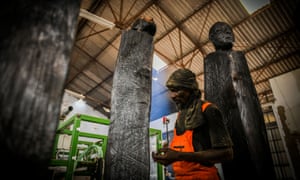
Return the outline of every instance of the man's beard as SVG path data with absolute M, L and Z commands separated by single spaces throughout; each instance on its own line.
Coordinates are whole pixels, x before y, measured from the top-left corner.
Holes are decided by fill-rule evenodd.
M 178 110 L 182 110 L 183 105 L 181 105 L 183 104 L 179 102 L 175 102 L 176 105 Z
M 177 107 L 177 108 L 179 111 L 187 107 L 187 105 L 189 101 L 189 100 L 185 102 L 179 101 L 175 101 L 175 103 Z

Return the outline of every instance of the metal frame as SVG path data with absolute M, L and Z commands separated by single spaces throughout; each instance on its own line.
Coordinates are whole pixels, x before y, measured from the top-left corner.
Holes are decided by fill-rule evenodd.
M 157 149 L 160 149 L 162 146 L 162 134 L 161 130 L 150 128 L 149 130 L 150 136 L 157 136 L 157 140 L 156 145 L 157 145 Z M 165 179 L 163 177 L 163 166 L 161 164 L 157 164 L 158 179 L 156 180 L 161 180 Z
M 80 125 L 82 121 L 90 122 L 98 124 L 109 125 L 110 121 L 107 119 L 103 119 L 87 115 L 81 114 L 76 114 L 69 119 L 61 123 L 60 124 L 56 132 L 56 136 L 55 139 L 53 152 L 51 161 L 50 162 L 50 166 L 66 166 L 66 170 L 65 179 L 68 180 L 72 180 L 73 174 L 75 170 L 75 167 L 74 167 L 77 155 L 79 151 L 77 145 L 80 144 L 84 144 L 89 145 L 93 143 L 93 142 L 79 140 L 79 137 L 84 137 L 97 139 L 102 140 L 102 144 L 103 158 L 105 157 L 107 142 L 107 136 L 105 135 L 101 135 L 93 133 L 81 132 L 80 131 Z M 71 139 L 70 150 L 68 155 L 68 159 L 66 160 L 55 159 L 57 151 L 57 147 L 59 138 L 59 136 L 63 134 L 71 135 Z M 91 164 L 93 163 L 86 162 L 86 164 Z M 73 126 L 71 130 L 71 125 L 73 125 Z
M 109 125 L 110 121 L 108 119 L 104 119 L 91 116 L 82 114 L 76 114 L 67 120 L 60 123 L 57 129 L 55 139 L 53 152 L 51 161 L 49 166 L 66 166 L 65 180 L 73 180 L 73 175 L 75 171 L 75 167 L 74 167 L 77 157 L 79 150 L 77 146 L 78 144 L 82 144 L 91 145 L 93 142 L 79 140 L 79 137 L 84 137 L 97 139 L 102 140 L 103 160 L 105 157 L 107 146 L 107 141 L 108 137 L 105 135 L 101 135 L 93 133 L 80 132 L 80 125 L 82 121 L 90 122 L 105 125 Z M 67 160 L 57 159 L 56 158 L 57 149 L 59 136 L 63 134 L 71 135 L 71 140 L 70 149 Z M 161 130 L 154 129 L 149 127 L 149 136 L 157 136 L 157 140 L 156 144 L 158 149 L 162 147 L 162 135 Z M 159 164 L 157 166 L 158 180 L 163 180 L 163 166 Z M 85 162 L 83 163 L 93 165 L 93 163 L 89 162 Z M 71 128 L 72 124 L 74 126 Z

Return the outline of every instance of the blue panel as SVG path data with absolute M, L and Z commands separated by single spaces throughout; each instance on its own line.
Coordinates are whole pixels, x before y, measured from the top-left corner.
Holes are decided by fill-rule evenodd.
M 172 113 L 176 112 L 176 107 L 175 105 L 168 95 L 168 91 L 166 87 L 165 86 L 160 84 L 158 81 L 152 80 L 152 92 L 150 120 L 151 121 L 155 120 L 163 116 L 168 115 Z M 153 71 L 155 71 L 152 73 L 153 77 L 157 77 L 157 74 L 154 69 Z

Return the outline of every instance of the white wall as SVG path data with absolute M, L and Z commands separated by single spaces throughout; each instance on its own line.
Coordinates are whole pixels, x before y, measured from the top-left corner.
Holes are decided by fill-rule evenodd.
M 66 91 L 63 97 L 63 101 L 61 107 L 61 112 L 63 112 L 68 109 L 69 105 L 73 107 L 73 110 L 66 116 L 65 120 L 69 119 L 71 117 L 76 114 L 84 114 L 101 118 L 108 119 L 106 116 L 95 110 L 93 108 L 86 104 L 84 100 L 74 96 L 72 93 L 68 93 L 68 91 Z M 103 128 L 92 127 L 94 126 L 87 123 L 83 123 L 80 128 L 83 129 L 88 130 L 88 132 L 92 132 L 95 133 L 95 131 L 106 134 L 108 134 L 108 128 Z M 162 117 L 158 119 L 150 122 L 150 128 L 161 130 L 162 133 L 166 132 L 166 126 L 162 121 Z M 174 129 L 175 122 L 177 114 L 178 113 L 174 113 L 167 116 L 166 116 L 170 121 L 168 125 L 168 130 L 170 131 Z
M 65 92 L 63 97 L 63 101 L 61 107 L 61 112 L 64 112 L 69 106 L 73 106 L 73 111 L 70 112 L 66 118 L 67 119 L 74 115 L 75 114 L 86 114 L 91 116 L 95 116 L 101 118 L 107 119 L 107 117 L 98 111 L 93 109 L 91 106 L 87 105 L 83 98 L 82 99 L 78 98 L 67 92 Z
M 269 80 L 275 98 L 274 107 L 275 105 L 274 111 L 278 116 L 277 107 L 279 106 L 283 106 L 285 110 L 285 114 L 287 119 L 286 123 L 292 135 L 293 134 L 300 134 L 300 69 L 297 69 L 297 70 L 287 73 Z
M 278 112 L 278 107 L 283 106 L 284 108 L 286 120 L 285 124 L 287 125 L 288 129 L 291 134 L 298 134 L 299 136 L 300 130 L 300 69 L 296 70 L 276 77 L 269 80 L 275 98 L 275 102 L 272 106 L 273 110 L 279 129 L 280 134 L 283 140 L 284 148 L 287 153 L 287 157 L 292 170 L 291 171 L 293 178 L 296 179 L 295 169 L 292 162 L 294 161 L 289 154 L 289 150 L 286 144 L 285 137 L 286 135 L 283 129 L 283 125 L 280 119 L 280 116 Z
M 163 124 L 163 117 L 160 118 L 150 122 L 150 128 L 161 130 L 162 133 L 166 132 L 166 124 Z M 175 113 L 165 116 L 171 121 L 168 124 L 168 131 L 170 131 L 174 129 L 175 121 L 176 121 L 177 113 Z
M 71 117 L 76 114 L 83 114 L 99 118 L 108 119 L 107 117 L 98 111 L 93 109 L 92 107 L 87 104 L 84 100 L 74 96 L 66 91 L 64 94 L 62 103 L 61 108 L 61 113 L 68 109 L 69 106 L 73 106 L 73 110 L 66 116 L 65 120 L 69 119 Z M 104 125 L 98 124 L 82 121 L 80 127 L 80 131 L 85 132 L 94 133 L 104 135 L 108 135 L 109 126 L 108 125 Z

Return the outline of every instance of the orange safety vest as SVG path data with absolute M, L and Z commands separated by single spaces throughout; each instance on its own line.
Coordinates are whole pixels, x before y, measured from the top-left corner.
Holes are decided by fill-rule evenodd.
M 218 171 L 216 167 L 214 166 L 209 166 L 211 167 L 201 165 L 200 163 L 194 162 L 181 161 L 177 161 L 172 164 L 175 175 L 175 179 L 178 180 L 219 180 Z M 183 133 L 185 134 L 177 135 L 176 131 L 176 127 L 174 130 L 174 136 L 171 143 L 170 144 L 170 148 L 177 151 L 188 152 L 195 152 L 194 149 L 192 141 L 193 139 L 193 130 L 187 130 Z M 212 103 L 206 102 L 204 102 L 202 106 L 202 112 Z

